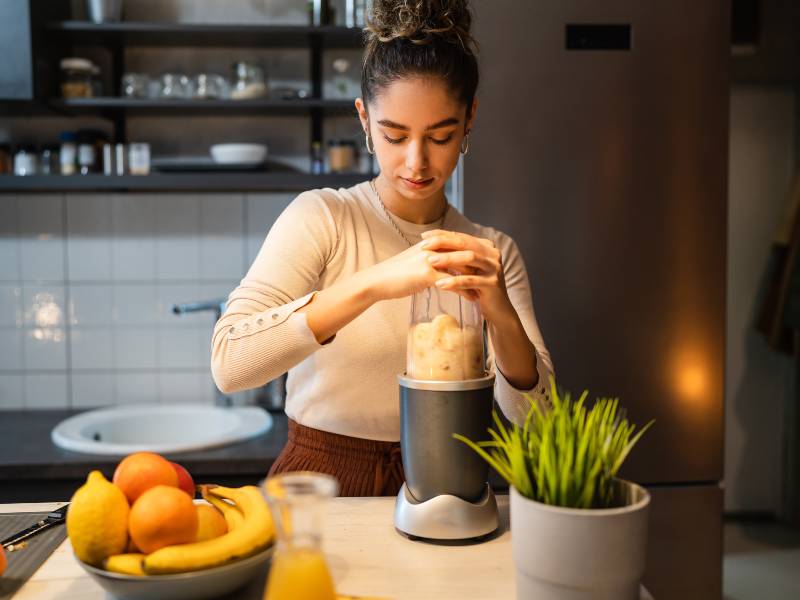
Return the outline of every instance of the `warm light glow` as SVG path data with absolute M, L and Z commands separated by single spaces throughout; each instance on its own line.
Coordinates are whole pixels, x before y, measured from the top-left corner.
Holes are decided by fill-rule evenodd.
M 680 394 L 688 399 L 700 399 L 706 390 L 706 377 L 703 369 L 699 366 L 687 366 L 682 369 L 678 377 L 678 385 Z
M 701 348 L 682 345 L 675 353 L 669 370 L 671 382 L 676 396 L 683 403 L 700 407 L 706 406 L 710 400 L 711 386 L 710 376 L 708 368 L 708 362 Z

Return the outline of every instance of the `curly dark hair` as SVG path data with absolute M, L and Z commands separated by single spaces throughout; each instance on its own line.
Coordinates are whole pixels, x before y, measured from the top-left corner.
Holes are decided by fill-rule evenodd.
M 470 34 L 472 19 L 468 0 L 374 0 L 371 14 L 364 29 L 366 46 L 361 79 L 362 97 L 367 105 L 386 87 L 395 80 L 421 75 L 441 78 L 458 100 L 470 109 L 477 89 L 479 78 L 476 54 L 478 46 Z

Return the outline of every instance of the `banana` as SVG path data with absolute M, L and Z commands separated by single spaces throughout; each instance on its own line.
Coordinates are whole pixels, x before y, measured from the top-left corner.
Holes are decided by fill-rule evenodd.
M 217 508 L 223 515 L 228 526 L 228 531 L 230 532 L 241 526 L 244 521 L 244 516 L 241 510 L 235 505 L 210 493 L 208 484 L 202 484 L 198 486 L 202 498 Z
M 155 551 L 144 558 L 143 567 L 145 574 L 161 574 L 176 573 L 199 570 L 218 566 L 233 560 L 249 556 L 263 549 L 274 539 L 274 528 L 271 516 L 258 488 L 254 486 L 246 486 L 239 488 L 219 487 L 210 488 L 209 493 L 215 497 L 233 501 L 242 510 L 243 522 L 231 531 L 216 538 L 200 542 L 168 546 Z
M 146 574 L 142 568 L 142 562 L 146 554 L 138 553 L 126 553 L 109 556 L 103 563 L 103 566 L 106 570 L 123 574 L 139 576 L 145 576 Z

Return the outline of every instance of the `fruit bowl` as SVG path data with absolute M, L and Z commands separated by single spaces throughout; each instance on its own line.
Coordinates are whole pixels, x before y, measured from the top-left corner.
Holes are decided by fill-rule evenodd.
M 83 563 L 76 556 L 75 559 L 88 574 L 107 592 L 119 600 L 199 600 L 218 597 L 243 587 L 257 577 L 268 572 L 270 562 L 276 545 L 272 544 L 263 550 L 251 556 L 222 566 L 196 571 L 167 575 L 137 576 L 115 573 Z

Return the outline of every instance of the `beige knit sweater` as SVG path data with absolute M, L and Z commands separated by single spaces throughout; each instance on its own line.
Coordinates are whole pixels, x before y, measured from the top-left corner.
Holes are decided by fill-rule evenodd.
M 405 371 L 410 297 L 375 303 L 324 344 L 318 343 L 303 314 L 294 311 L 308 303 L 316 291 L 403 251 L 409 247 L 389 222 L 368 182 L 346 189 L 324 189 L 302 193 L 285 210 L 272 226 L 254 263 L 238 287 L 229 296 L 226 311 L 215 327 L 212 343 L 212 372 L 217 386 L 226 393 L 260 386 L 288 371 L 286 414 L 303 425 L 334 433 L 377 440 L 398 441 L 400 437 L 398 375 Z M 492 239 L 501 252 L 508 294 L 537 353 L 539 382 L 534 390 L 527 390 L 535 400 L 543 400 L 553 366 L 536 322 L 525 264 L 513 239 L 499 231 L 472 223 L 451 205 L 442 228 Z M 490 372 L 496 373 L 495 396 L 505 416 L 519 423 L 527 412 L 530 401 L 495 369 L 491 338 L 487 359 Z M 434 224 L 419 225 L 394 217 L 395 221 L 411 242 L 421 241 L 421 232 L 434 228 Z

